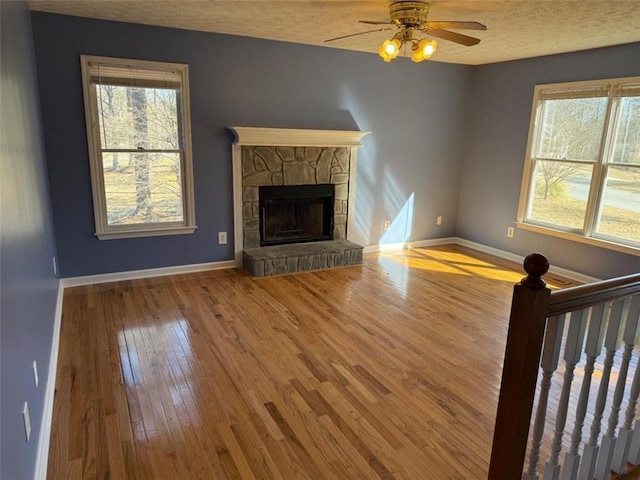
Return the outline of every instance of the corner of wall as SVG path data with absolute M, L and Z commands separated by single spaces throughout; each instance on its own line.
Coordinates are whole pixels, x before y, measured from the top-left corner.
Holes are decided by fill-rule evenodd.
M 63 305 L 64 289 L 62 281 L 58 279 L 58 290 L 52 337 L 51 350 L 46 385 L 45 397 L 41 421 L 40 432 L 38 443 L 34 480 L 46 480 L 50 440 L 52 421 L 58 358 Z

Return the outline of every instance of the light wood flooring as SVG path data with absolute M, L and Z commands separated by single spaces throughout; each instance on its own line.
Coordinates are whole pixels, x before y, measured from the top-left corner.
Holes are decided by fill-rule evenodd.
M 492 437 L 513 284 L 524 275 L 518 265 L 456 246 L 444 246 L 366 255 L 363 266 L 256 279 L 240 271 L 226 270 L 65 289 L 49 464 L 48 479 L 100 478 L 181 479 L 463 479 L 486 478 Z

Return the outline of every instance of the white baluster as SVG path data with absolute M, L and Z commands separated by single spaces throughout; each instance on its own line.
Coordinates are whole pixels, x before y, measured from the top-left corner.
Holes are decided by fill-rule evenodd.
M 618 422 L 620 409 L 625 390 L 627 373 L 633 347 L 633 332 L 629 333 L 625 327 L 623 336 L 624 346 L 622 359 L 614 392 L 611 410 L 609 417 L 607 431 L 603 437 L 596 467 L 596 478 L 609 478 L 616 440 L 615 432 Z M 615 315 L 623 318 L 627 311 L 629 304 L 629 298 L 615 302 L 611 317 Z
M 579 464 L 580 462 L 579 447 L 582 440 L 582 432 L 588 404 L 591 382 L 595 361 L 601 352 L 603 343 L 606 323 L 605 304 L 600 304 L 593 308 L 591 314 L 585 347 L 585 353 L 587 357 L 585 365 L 585 370 L 577 407 L 575 424 L 570 447 L 565 457 L 564 464 L 562 468 L 562 480 L 573 480 L 577 478 Z M 584 310 L 583 316 L 587 316 L 588 310 Z
M 626 468 L 626 464 L 628 459 L 632 433 L 632 423 L 635 417 L 637 403 L 640 392 L 640 369 L 636 363 L 636 367 L 630 391 L 624 422 L 618 433 L 611 469 L 618 473 L 623 473 Z M 636 295 L 632 300 L 627 317 L 624 336 L 626 337 L 628 332 L 632 347 L 637 343 L 640 324 L 640 295 Z
M 605 316 L 609 317 L 608 325 L 604 343 L 606 351 L 601 379 L 596 401 L 593 421 L 590 430 L 590 437 L 588 442 L 584 447 L 582 460 L 579 471 L 579 480 L 593 480 L 600 447 L 598 443 L 601 427 L 602 418 L 607 398 L 608 388 L 611 370 L 615 353 L 621 342 L 621 315 L 613 315 L 613 309 L 610 303 L 605 310 Z
M 628 462 L 634 465 L 640 464 L 640 423 L 636 420 L 632 436 L 631 444 L 628 456 Z M 634 302 L 637 301 L 637 297 L 634 298 Z
M 546 463 L 544 473 L 544 479 L 558 480 L 560 471 L 559 456 L 562 444 L 562 438 L 566 422 L 569 399 L 574 373 L 575 366 L 579 361 L 581 356 L 586 326 L 586 317 L 583 313 L 583 310 L 577 310 L 571 314 L 564 352 L 565 370 L 563 377 L 563 385 L 557 413 L 554 434 L 551 446 L 551 451 L 549 459 Z
M 527 471 L 523 475 L 523 480 L 537 480 L 538 476 L 537 471 L 540 458 L 540 448 L 544 430 L 547 406 L 552 374 L 557 369 L 562 340 L 562 333 L 564 329 L 565 315 L 548 318 L 547 323 L 543 347 L 543 351 L 540 364 L 543 371 L 543 374 L 540 385 L 540 391 L 533 430 Z
M 634 428 L 632 435 L 631 443 L 628 456 L 628 462 L 634 465 L 640 465 L 640 426 L 638 420 L 636 420 Z

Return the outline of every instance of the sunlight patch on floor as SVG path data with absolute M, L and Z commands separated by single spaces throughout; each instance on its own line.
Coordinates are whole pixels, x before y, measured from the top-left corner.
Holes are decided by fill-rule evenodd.
M 426 270 L 441 273 L 470 276 L 474 275 L 489 279 L 502 281 L 514 284 L 519 283 L 526 275 L 525 271 L 520 272 L 499 266 L 489 262 L 477 259 L 463 253 L 443 251 L 424 248 L 407 249 L 409 250 L 380 252 L 378 258 L 378 263 L 388 269 L 390 262 L 408 268 Z M 549 288 L 557 289 L 562 287 L 546 279 Z
M 428 256 L 439 260 L 457 263 L 462 263 L 468 265 L 476 265 L 490 267 L 495 267 L 495 265 L 469 256 L 465 254 L 452 252 L 448 252 L 436 250 L 414 249 L 413 251 L 417 255 L 424 256 Z
M 513 283 L 520 281 L 524 274 L 498 267 L 492 264 L 474 259 L 463 254 L 451 254 L 452 258 L 446 258 L 450 255 L 441 255 L 446 252 L 413 249 L 406 251 L 382 254 L 379 257 L 379 264 L 384 265 L 382 261 L 390 261 L 408 268 L 412 268 L 424 270 L 428 270 L 440 273 L 446 273 L 469 276 L 472 275 L 478 275 L 484 278 L 506 281 Z
M 383 257 L 381 254 L 379 262 L 382 266 L 390 262 L 410 268 L 414 268 L 424 270 L 430 270 L 435 272 L 456 274 L 463 275 L 469 275 L 471 274 L 454 266 L 434 259 L 422 258 L 412 255 L 400 255 L 396 252 L 394 256 L 389 256 Z

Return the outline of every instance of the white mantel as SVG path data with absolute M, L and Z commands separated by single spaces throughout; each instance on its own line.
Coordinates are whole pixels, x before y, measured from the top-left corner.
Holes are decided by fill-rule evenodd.
M 259 146 L 298 146 L 303 147 L 312 146 L 335 147 L 358 147 L 362 146 L 361 139 L 370 132 L 362 131 L 322 130 L 298 129 L 265 128 L 256 127 L 228 127 L 235 135 L 234 145 Z
M 242 178 L 242 146 L 322 147 L 346 147 L 351 149 L 351 156 L 349 172 L 349 196 L 348 201 L 350 206 L 347 219 L 347 239 L 351 239 L 353 232 L 353 208 L 355 204 L 355 193 L 357 162 L 357 148 L 362 146 L 361 139 L 370 132 L 362 131 L 291 129 L 248 127 L 228 127 L 234 133 L 235 138 L 232 148 L 234 208 L 234 256 L 236 267 L 242 267 L 243 238 L 244 238 L 242 211 L 242 195 L 243 191 Z

